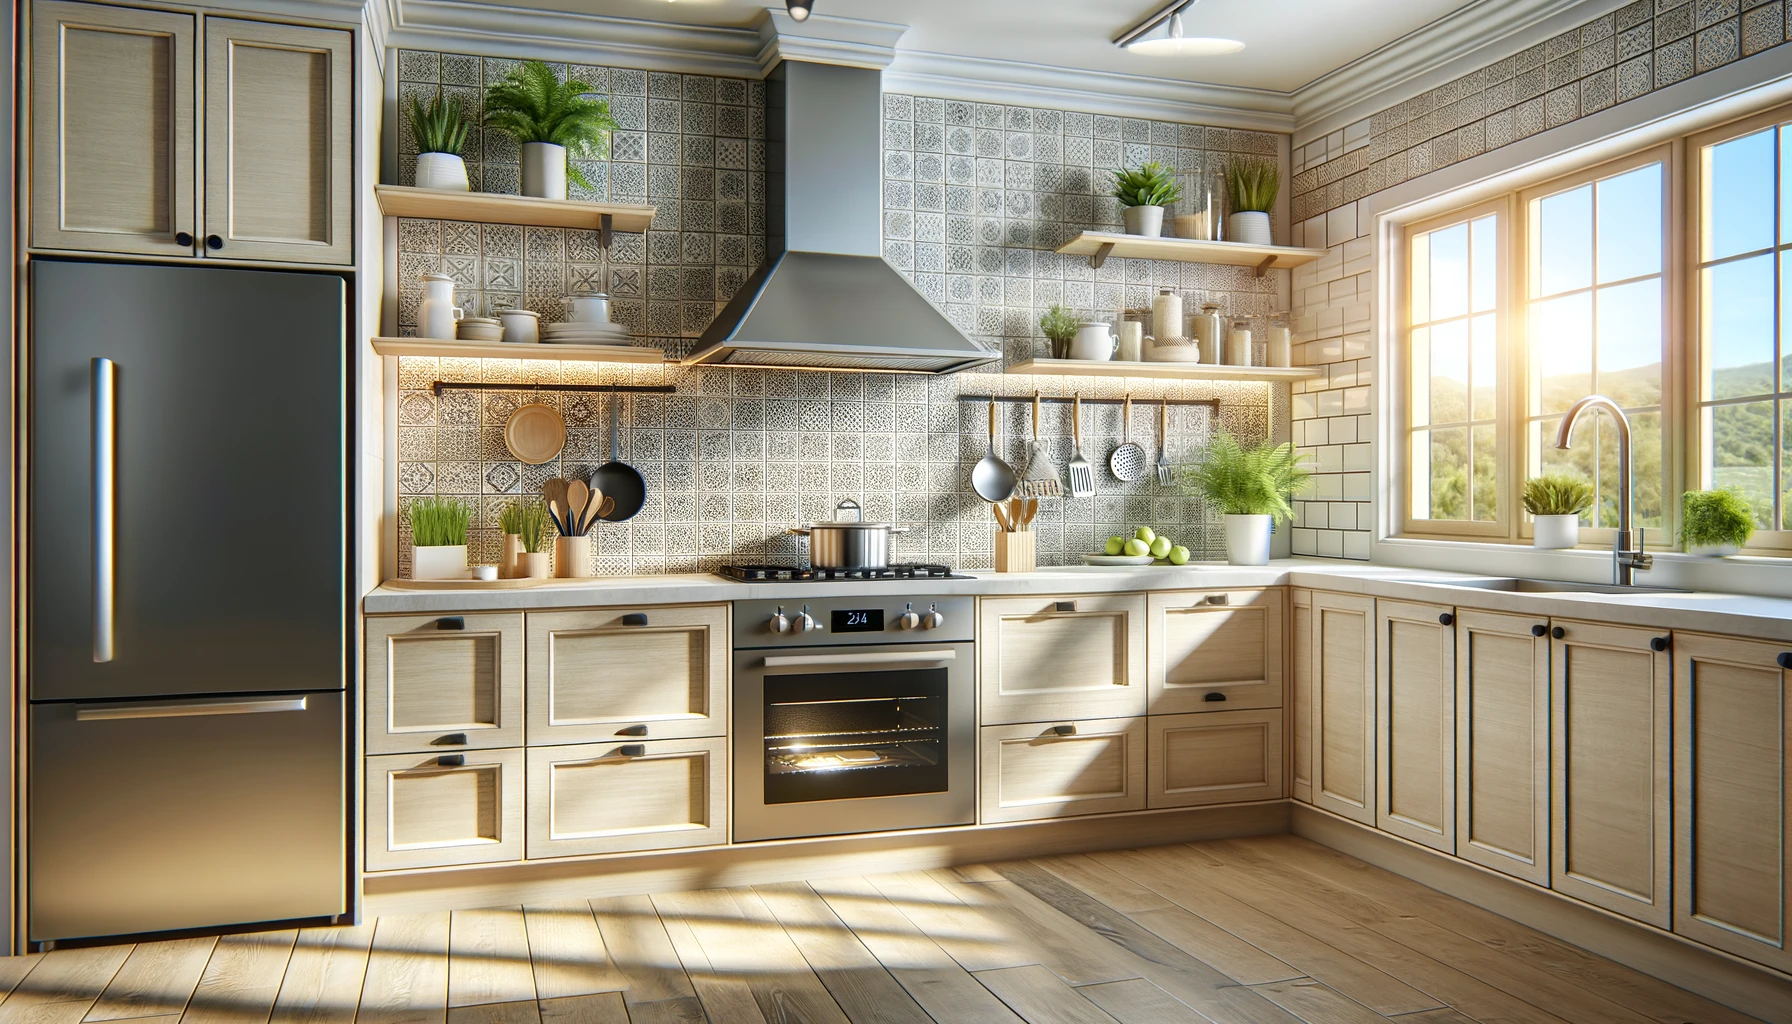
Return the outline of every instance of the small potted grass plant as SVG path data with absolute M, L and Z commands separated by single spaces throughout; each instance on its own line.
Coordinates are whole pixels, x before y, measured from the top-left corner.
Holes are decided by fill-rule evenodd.
M 1289 521 L 1294 517 L 1290 497 L 1306 489 L 1311 476 L 1292 443 L 1277 444 L 1269 442 L 1247 447 L 1228 433 L 1220 432 L 1207 447 L 1203 461 L 1183 470 L 1181 485 L 1186 493 L 1200 498 L 1224 517 L 1228 562 L 1233 565 L 1267 565 L 1273 520 Z
M 586 189 L 594 188 L 574 160 L 602 158 L 611 131 L 617 127 L 605 100 L 590 95 L 591 86 L 570 76 L 563 82 L 547 64 L 538 60 L 525 60 L 488 89 L 484 103 L 484 124 L 514 137 L 520 145 L 522 194 L 533 197 L 565 200 L 567 178 Z
M 414 498 L 410 507 L 412 538 L 412 579 L 424 580 L 463 579 L 468 576 L 467 559 L 468 531 L 473 512 L 472 505 L 458 499 L 436 496 Z
M 549 517 L 545 504 L 539 499 L 520 503 L 517 521 L 521 551 L 516 562 L 516 578 L 545 579 L 552 577 L 550 556 L 548 548 L 551 537 L 548 529 Z
M 1057 359 L 1069 358 L 1071 343 L 1079 328 L 1080 321 L 1060 304 L 1052 304 L 1040 318 L 1040 326 L 1042 331 L 1049 340 L 1051 357 Z
M 1523 507 L 1533 516 L 1533 547 L 1541 549 L 1565 549 L 1577 546 L 1580 516 L 1593 506 L 1595 489 L 1584 477 L 1572 474 L 1545 474 L 1526 481 L 1522 498 Z
M 1224 170 L 1230 196 L 1231 212 L 1227 219 L 1227 236 L 1230 241 L 1259 245 L 1273 245 L 1269 215 L 1279 193 L 1280 175 L 1277 165 L 1272 160 L 1240 157 L 1231 159 Z
M 1171 171 L 1159 162 L 1152 161 L 1135 168 L 1114 170 L 1113 195 L 1121 204 L 1126 234 L 1149 237 L 1161 237 L 1165 208 L 1181 199 L 1181 188 Z
M 1681 532 L 1682 543 L 1689 554 L 1704 556 L 1725 556 L 1738 554 L 1751 537 L 1756 527 L 1754 510 L 1745 496 L 1733 487 L 1712 490 L 1687 492 L 1683 495 Z
M 412 134 L 418 150 L 415 169 L 415 186 L 421 188 L 465 192 L 470 190 L 463 153 L 470 128 L 462 102 L 458 97 L 444 97 L 438 94 L 425 105 L 416 95 L 411 97 L 408 111 Z

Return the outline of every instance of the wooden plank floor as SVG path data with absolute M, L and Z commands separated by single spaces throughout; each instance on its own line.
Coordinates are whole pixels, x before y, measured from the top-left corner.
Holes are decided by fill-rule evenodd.
M 1272 836 L 891 875 L 385 918 L 359 926 L 66 950 L 0 961 L 0 1024 L 730 1024 L 1372 1024 L 1749 1024 L 1747 1016 L 1293 835 Z

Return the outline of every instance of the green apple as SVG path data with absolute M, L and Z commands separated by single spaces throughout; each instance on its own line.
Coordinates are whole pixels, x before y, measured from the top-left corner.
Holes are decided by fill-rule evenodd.
M 1105 543 L 1104 550 L 1105 554 L 1111 556 L 1116 556 L 1121 554 L 1126 543 L 1126 539 L 1118 535 L 1109 537 Z
M 1190 559 L 1192 554 L 1189 548 L 1179 545 L 1171 548 L 1168 554 L 1168 559 L 1172 565 L 1185 565 Z
M 1152 528 L 1144 526 L 1140 526 L 1135 531 L 1134 538 L 1149 545 L 1155 539 L 1156 535 Z
M 1161 559 L 1166 557 L 1173 546 L 1172 541 L 1167 537 L 1160 535 L 1150 542 L 1150 553 L 1156 558 Z
M 1149 552 L 1149 546 L 1144 540 L 1134 539 L 1126 542 L 1123 549 L 1124 555 L 1133 556 L 1147 555 Z

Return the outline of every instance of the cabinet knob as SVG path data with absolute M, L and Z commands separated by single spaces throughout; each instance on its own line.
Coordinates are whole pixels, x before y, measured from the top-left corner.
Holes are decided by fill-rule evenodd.
M 621 621 L 623 626 L 630 626 L 643 627 L 648 625 L 648 619 L 646 613 L 630 613 L 623 616 Z
M 1068 736 L 1076 734 L 1076 726 L 1073 724 L 1061 724 L 1052 726 L 1053 733 L 1060 736 Z
M 1777 664 L 1783 669 L 1792 670 L 1792 652 L 1782 652 L 1777 657 Z
M 1665 636 L 1651 638 L 1649 646 L 1653 652 L 1664 652 L 1669 649 L 1671 642 L 1670 638 Z
M 435 622 L 436 630 L 465 630 L 465 624 L 464 617 L 458 616 L 439 617 Z
M 205 243 L 207 248 L 213 250 L 221 250 L 224 246 L 224 240 L 218 234 L 212 234 L 207 236 Z
M 185 231 L 180 231 L 175 234 L 174 239 L 177 245 L 184 246 L 191 246 L 194 240 L 192 235 Z
M 1204 694 L 1203 700 L 1207 702 L 1222 702 L 1228 699 L 1225 693 L 1215 691 Z
M 1544 637 L 1548 632 L 1548 627 L 1542 624 L 1534 624 L 1530 630 L 1532 636 L 1539 638 Z
M 621 756 L 626 757 L 641 757 L 646 753 L 646 749 L 644 745 L 638 744 L 622 745 L 618 751 Z
M 1565 629 L 1560 626 L 1556 626 L 1551 631 L 1551 635 L 1554 639 L 1559 640 L 1565 639 L 1566 633 Z
M 1441 625 L 1446 626 L 1450 626 L 1454 624 L 1455 618 L 1453 614 L 1448 612 L 1444 612 L 1439 615 L 1438 620 Z
M 461 754 L 453 754 L 449 755 L 441 755 L 436 758 L 436 765 L 444 767 L 457 767 L 464 766 L 465 762 L 465 757 Z

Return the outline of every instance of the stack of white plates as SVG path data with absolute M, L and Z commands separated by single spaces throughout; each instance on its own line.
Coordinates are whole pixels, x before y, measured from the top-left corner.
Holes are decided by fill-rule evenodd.
M 628 345 L 631 337 L 623 326 L 611 323 L 564 322 L 543 324 L 541 328 L 541 342 L 553 344 L 605 345 Z

